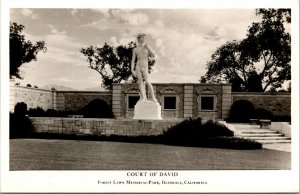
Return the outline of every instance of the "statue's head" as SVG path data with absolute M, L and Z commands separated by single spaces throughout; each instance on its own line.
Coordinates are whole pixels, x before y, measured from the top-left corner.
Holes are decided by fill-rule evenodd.
M 137 35 L 137 39 L 139 43 L 142 42 L 144 42 L 144 37 L 147 35 L 144 33 L 140 33 Z

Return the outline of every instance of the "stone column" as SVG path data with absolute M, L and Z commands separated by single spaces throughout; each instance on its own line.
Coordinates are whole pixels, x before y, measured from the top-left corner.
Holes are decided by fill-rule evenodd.
M 193 85 L 185 85 L 184 88 L 184 118 L 188 118 L 193 116 Z
M 121 116 L 121 85 L 119 84 L 113 84 L 112 99 L 112 111 L 115 116 L 115 117 L 120 118 Z
M 231 84 L 225 84 L 227 85 L 223 85 L 222 103 L 222 119 L 226 119 L 229 118 L 230 109 L 232 104 L 231 91 Z
M 51 108 L 57 110 L 56 97 L 56 93 L 53 89 L 51 92 Z
M 52 90 L 52 97 L 53 109 L 63 111 L 65 110 L 65 93 L 61 92 L 58 92 L 54 90 Z

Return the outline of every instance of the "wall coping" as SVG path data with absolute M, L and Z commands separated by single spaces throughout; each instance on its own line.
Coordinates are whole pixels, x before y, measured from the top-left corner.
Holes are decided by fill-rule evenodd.
M 218 85 L 221 86 L 230 86 L 233 84 L 229 83 L 152 83 L 152 85 L 198 85 L 201 86 L 199 85 L 211 86 L 209 85 L 214 86 Z M 113 85 L 129 85 L 136 84 L 138 83 L 113 83 Z
M 74 91 L 60 90 L 59 91 L 55 90 L 56 93 L 98 93 L 110 95 L 112 94 L 112 91 L 90 91 L 78 90 Z
M 42 89 L 40 88 L 27 87 L 25 86 L 13 85 L 13 87 L 14 87 L 27 90 L 35 90 L 47 92 L 51 92 L 55 90 Z
M 180 122 L 185 120 L 187 118 L 168 118 L 160 120 L 154 120 L 146 119 L 138 120 L 140 119 L 122 118 L 78 118 L 60 117 L 29 117 L 30 119 L 43 120 L 70 120 L 87 121 L 127 121 L 144 122 Z
M 14 87 L 27 90 L 34 90 L 47 92 L 66 93 L 95 93 L 110 94 L 113 92 L 111 91 L 93 91 L 75 90 L 54 90 L 38 88 L 29 87 L 17 85 L 13 85 L 13 87 Z M 231 86 L 231 84 L 229 83 L 153 83 L 151 84 L 156 86 L 159 85 L 175 85 L 184 86 L 188 85 L 197 86 Z M 120 85 L 137 85 L 137 83 L 114 83 L 112 84 L 117 86 Z M 246 92 L 238 93 L 240 92 L 238 92 L 232 92 L 232 94 L 241 94 Z M 252 94 L 256 94 L 258 93 L 254 93 Z
M 291 96 L 291 93 L 289 92 L 278 92 L 274 93 L 264 92 L 231 92 L 231 95 L 234 96 L 242 96 L 249 95 L 247 96 L 253 95 L 253 96 L 257 95 L 272 96 Z
M 65 93 L 99 93 L 106 94 L 104 93 L 110 94 L 113 92 L 111 91 L 92 91 L 76 90 L 53 90 L 38 88 L 29 87 L 23 86 L 15 85 L 12 87 L 20 88 L 18 89 L 30 90 L 34 90 L 48 92 Z

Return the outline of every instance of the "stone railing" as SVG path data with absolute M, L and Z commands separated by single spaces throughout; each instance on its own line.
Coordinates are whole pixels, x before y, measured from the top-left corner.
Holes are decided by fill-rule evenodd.
M 152 135 L 159 135 L 161 134 L 170 127 L 175 125 L 182 121 L 182 119 L 170 120 L 143 120 L 121 119 L 117 119 L 77 118 L 65 118 L 43 117 L 29 117 L 32 121 L 34 127 L 34 131 L 40 133 L 70 134 L 75 135 L 94 135 L 98 136 L 102 135 L 107 136 L 111 135 L 130 136 L 136 136 L 143 135 L 147 136 Z
M 271 130 L 273 130 L 277 131 L 287 137 L 291 138 L 291 125 L 289 123 L 285 122 L 272 122 L 271 125 Z

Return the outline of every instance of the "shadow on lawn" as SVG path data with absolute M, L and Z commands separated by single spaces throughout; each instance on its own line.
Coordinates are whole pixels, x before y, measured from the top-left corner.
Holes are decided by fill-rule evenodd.
M 184 139 L 180 141 L 175 141 L 163 135 L 153 136 L 125 136 L 113 135 L 109 136 L 79 135 L 56 134 L 46 133 L 34 133 L 24 138 L 48 139 L 76 140 L 99 141 L 125 142 L 128 143 L 139 143 L 162 144 L 175 146 L 198 147 L 216 148 L 235 149 L 241 150 L 254 149 L 262 149 L 262 145 L 259 143 L 250 140 L 246 140 L 241 138 L 231 137 L 213 137 L 201 138 L 196 141 L 189 141 L 188 139 Z

